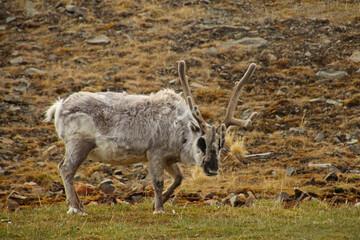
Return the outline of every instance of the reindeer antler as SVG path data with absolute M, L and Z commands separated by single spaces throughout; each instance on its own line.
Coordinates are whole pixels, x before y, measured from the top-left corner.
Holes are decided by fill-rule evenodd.
M 200 112 L 197 105 L 195 105 L 193 100 L 189 86 L 188 79 L 188 77 L 185 72 L 186 70 L 186 66 L 185 61 L 180 61 L 178 65 L 178 70 L 181 83 L 184 92 L 185 98 L 192 112 L 192 114 L 199 124 L 202 131 L 203 132 L 205 133 L 208 129 L 207 125 Z
M 247 120 L 237 119 L 234 118 L 234 113 L 240 93 L 240 91 L 243 86 L 250 78 L 254 72 L 256 67 L 256 64 L 252 63 L 249 67 L 242 79 L 238 82 L 236 84 L 233 89 L 231 98 L 226 111 L 225 119 L 223 120 L 223 124 L 225 124 L 227 128 L 233 125 L 234 126 L 244 127 L 246 128 L 250 126 L 252 122 L 252 119 L 256 117 L 257 113 L 256 112 L 252 113 L 248 119 Z

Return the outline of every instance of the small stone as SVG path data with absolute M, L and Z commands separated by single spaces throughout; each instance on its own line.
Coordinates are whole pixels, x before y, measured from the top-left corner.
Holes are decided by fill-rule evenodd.
M 244 194 L 238 194 L 240 195 L 235 195 L 230 198 L 230 203 L 232 207 L 239 207 L 245 204 L 247 199 Z
M 356 63 L 359 63 L 360 61 L 360 51 L 358 51 L 354 52 L 350 57 L 350 61 L 351 60 Z
M 40 13 L 36 10 L 32 8 L 28 8 L 26 11 L 26 15 L 29 17 L 35 16 L 39 14 Z
M 34 75 L 38 74 L 39 75 L 44 75 L 45 73 L 45 71 L 40 70 L 36 68 L 29 68 L 23 72 L 27 75 Z
M 82 173 L 79 172 L 75 174 L 74 179 L 76 180 L 80 180 L 85 178 L 85 175 Z
M 325 178 L 325 182 L 326 181 L 328 182 L 335 181 L 333 182 L 338 181 L 338 175 L 337 177 L 336 173 L 332 172 L 333 173 L 329 173 Z
M 319 133 L 319 135 L 318 133 L 314 140 L 316 142 L 320 142 L 324 140 L 325 136 L 323 133 Z
M 274 198 L 274 201 L 278 203 L 282 203 L 281 202 L 289 200 L 290 198 L 289 194 L 285 192 L 279 192 L 279 194 L 278 192 Z
M 95 171 L 91 176 L 91 178 L 95 180 L 96 182 L 100 182 L 101 178 L 100 174 L 98 173 L 100 172 Z
M 358 144 L 353 144 L 349 146 L 348 146 L 347 150 L 357 155 L 360 155 L 360 145 Z
M 336 106 L 340 107 L 343 106 L 343 103 L 333 100 L 329 99 L 328 100 L 327 98 L 326 103 Z
M 213 56 L 217 54 L 218 52 L 216 48 L 215 47 L 211 47 L 204 52 L 207 54 Z
M 221 47 L 224 48 L 236 45 L 241 45 L 245 47 L 252 48 L 261 48 L 266 47 L 269 45 L 268 41 L 264 39 L 259 37 L 254 37 L 256 38 L 244 38 L 239 40 L 226 42 L 227 43 L 222 44 Z
M 18 50 L 14 50 L 11 55 L 14 56 L 18 56 L 19 55 L 19 51 Z
M 348 73 L 344 71 L 339 71 L 330 70 L 326 71 L 320 71 L 316 73 L 316 76 L 326 78 L 334 79 L 343 77 L 347 75 L 348 75 Z
M 311 57 L 312 55 L 308 50 L 304 55 L 307 57 Z
M 16 20 L 17 18 L 13 16 L 9 16 L 11 17 L 7 17 L 6 20 L 6 24 L 8 24 Z
M 293 176 L 294 175 L 296 171 L 294 167 L 290 166 L 286 169 L 285 175 L 291 177 L 289 176 Z
M 15 58 L 14 58 L 10 60 L 10 63 L 13 64 L 20 64 L 24 63 L 24 59 L 20 56 Z
M 289 131 L 292 132 L 301 134 L 305 133 L 305 130 L 303 128 L 299 127 L 291 127 Z
M 112 180 L 111 179 L 107 179 L 105 180 L 99 184 L 99 188 L 105 193 L 107 194 L 111 194 L 115 191 L 116 187 L 114 185 Z
M 97 36 L 92 39 L 86 42 L 89 44 L 96 45 L 105 45 L 109 43 L 110 41 L 110 40 L 106 35 L 102 34 L 102 35 Z

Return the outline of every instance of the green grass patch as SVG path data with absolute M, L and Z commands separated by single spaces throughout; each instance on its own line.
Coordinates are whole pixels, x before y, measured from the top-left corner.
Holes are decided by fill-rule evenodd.
M 317 239 L 360 239 L 360 209 L 344 205 L 336 208 L 330 207 L 324 203 L 313 201 L 307 202 L 294 208 L 286 209 L 272 201 L 266 200 L 259 201 L 251 207 L 234 208 L 227 206 L 220 207 L 216 206 L 176 206 L 166 205 L 167 210 L 175 213 L 152 215 L 152 201 L 148 200 L 135 206 L 125 205 L 105 206 L 107 205 L 89 206 L 85 210 L 90 214 L 86 216 L 66 215 L 67 207 L 63 205 L 46 206 L 14 212 L 1 211 L 1 219 L 8 219 L 12 222 L 2 221 L 0 227 L 0 239 Z

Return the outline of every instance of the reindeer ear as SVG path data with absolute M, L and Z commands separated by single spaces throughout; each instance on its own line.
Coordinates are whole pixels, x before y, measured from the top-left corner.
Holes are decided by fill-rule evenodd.
M 195 133 L 199 133 L 200 131 L 200 127 L 195 124 L 194 122 L 190 121 L 188 124 L 189 127 L 191 131 Z

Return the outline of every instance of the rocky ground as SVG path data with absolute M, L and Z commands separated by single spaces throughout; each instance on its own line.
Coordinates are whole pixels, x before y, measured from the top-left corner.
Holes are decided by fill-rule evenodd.
M 187 63 L 193 95 L 205 119 L 212 123 L 221 121 L 233 85 L 243 74 L 251 62 L 257 63 L 257 69 L 250 83 L 244 87 L 237 110 L 239 118 L 247 118 L 252 111 L 260 113 L 250 130 L 234 129 L 223 156 L 221 175 L 213 178 L 204 177 L 198 169 L 183 168 L 187 178 L 172 200 L 173 204 L 230 204 L 234 206 L 248 205 L 261 198 L 274 198 L 287 206 L 292 206 L 302 201 L 315 199 L 333 204 L 359 205 L 360 199 L 360 89 L 360 1 L 289 1 L 232 0 L 214 1 L 200 0 L 160 1 L 92 0 L 61 0 L 41 1 L 7 0 L 0 2 L 0 103 L 0 199 L 2 208 L 16 209 L 64 201 L 65 197 L 57 166 L 63 157 L 64 147 L 57 137 L 53 125 L 44 123 L 44 111 L 57 97 L 65 97 L 76 91 L 125 91 L 135 94 L 147 94 L 165 88 L 172 88 L 180 93 L 181 87 L 177 79 L 177 62 L 183 58 Z M 77 190 L 86 204 L 112 203 L 135 203 L 153 194 L 147 174 L 146 164 L 118 167 L 87 161 L 76 176 Z

